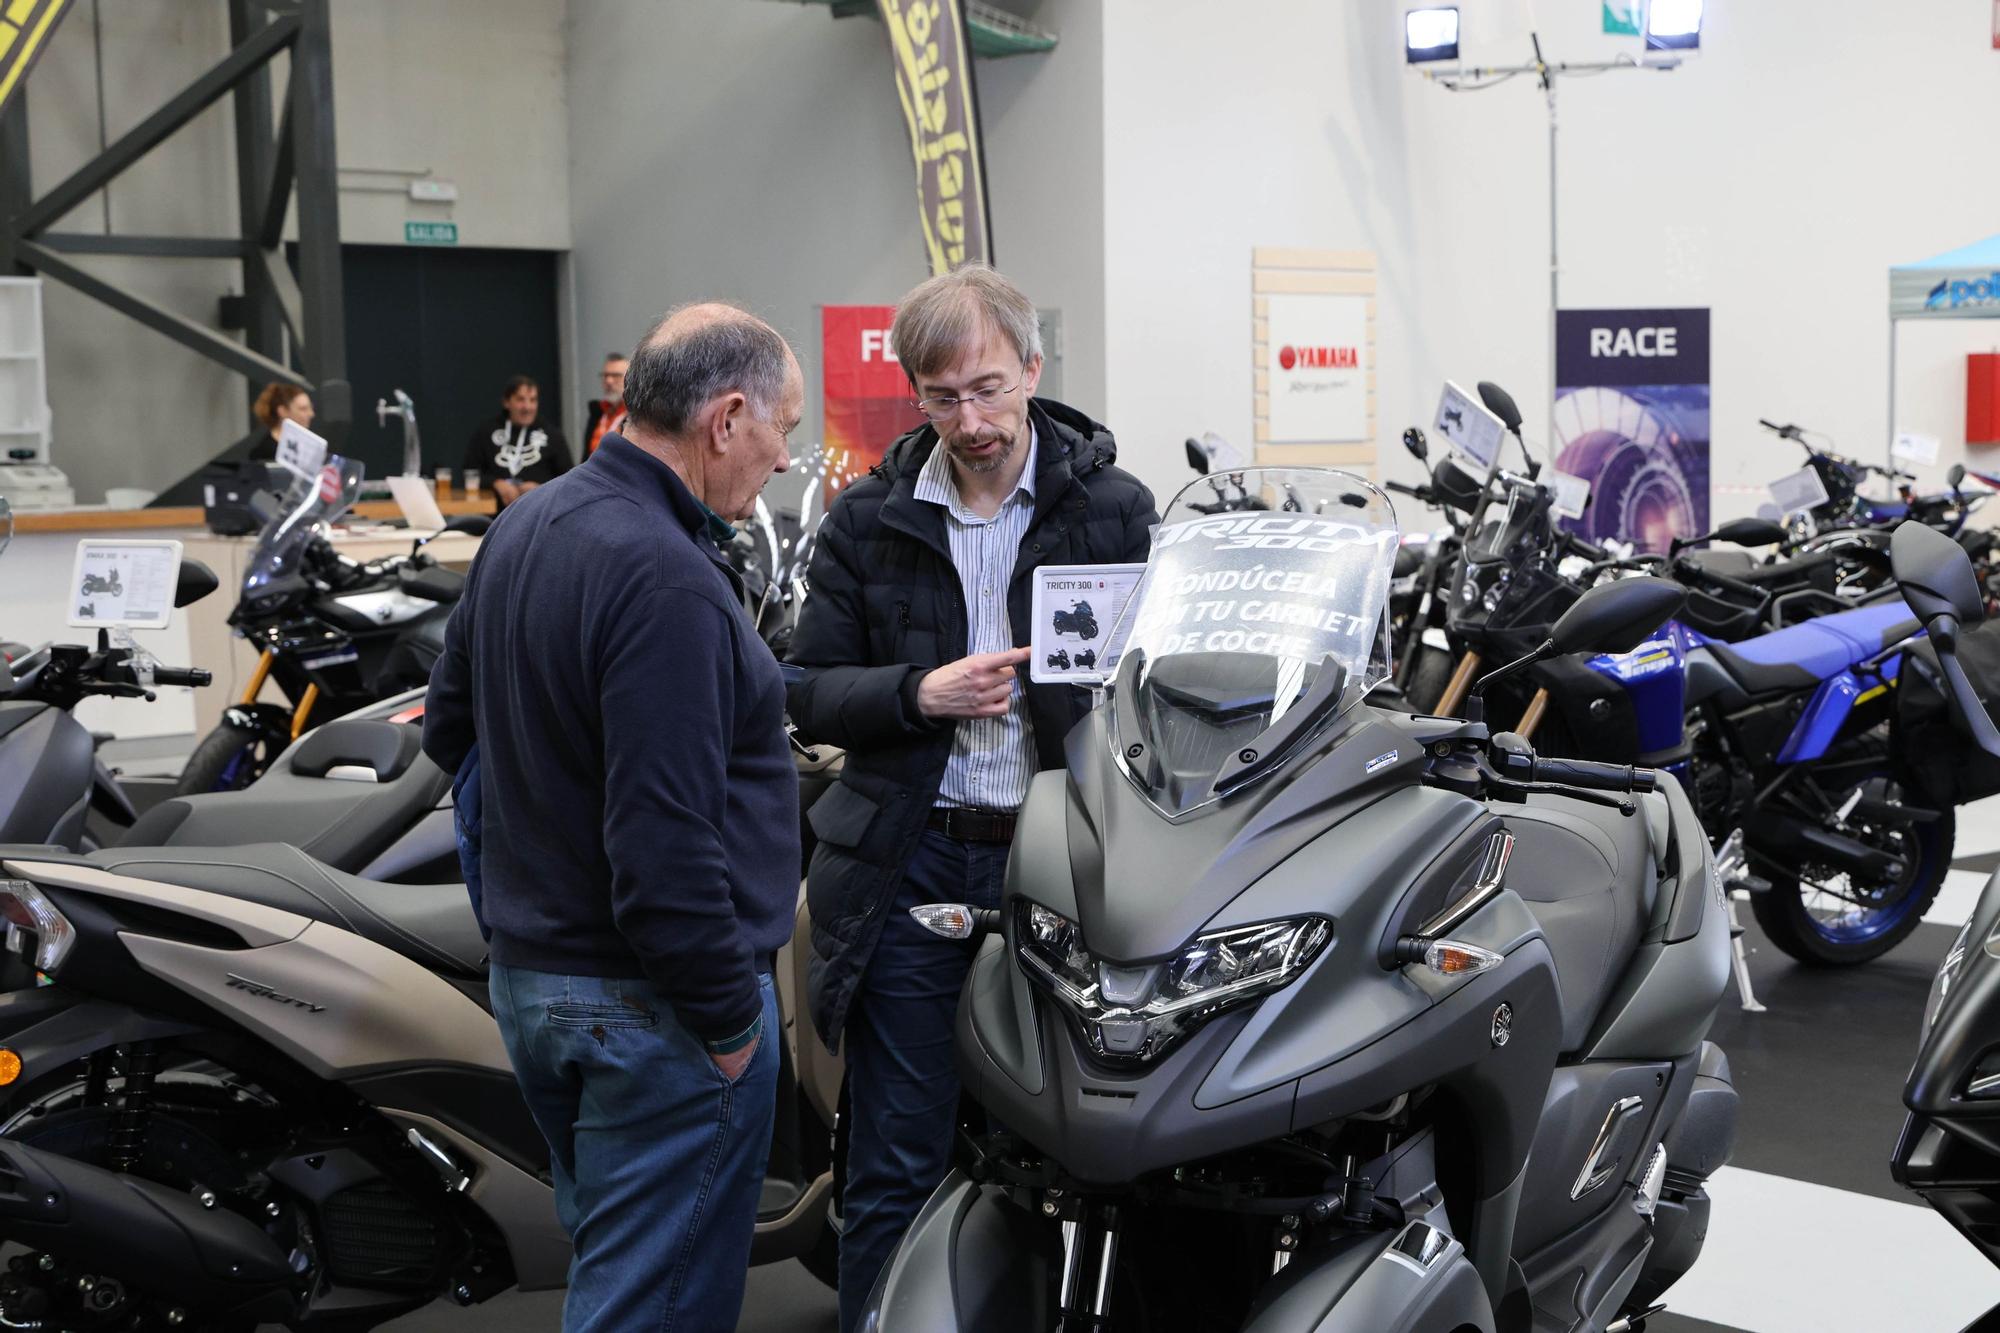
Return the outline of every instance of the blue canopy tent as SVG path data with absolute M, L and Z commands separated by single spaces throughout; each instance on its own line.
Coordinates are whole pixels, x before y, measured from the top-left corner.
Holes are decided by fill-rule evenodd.
M 1905 319 L 2000 319 L 2000 234 L 1930 258 L 1890 268 L 1889 440 L 1893 442 L 1897 429 L 1896 402 L 1897 325 Z

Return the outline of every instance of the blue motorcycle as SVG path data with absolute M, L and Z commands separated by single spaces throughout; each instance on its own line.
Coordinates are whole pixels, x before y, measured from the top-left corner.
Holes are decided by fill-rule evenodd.
M 1839 611 L 1737 642 L 1724 642 L 1678 619 L 1630 654 L 1589 658 L 1539 657 L 1552 624 L 1593 578 L 1643 572 L 1701 575 L 1680 557 L 1613 559 L 1556 528 L 1546 490 L 1531 478 L 1500 473 L 1497 492 L 1478 517 L 1452 604 L 1451 634 L 1475 666 L 1537 657 L 1487 696 L 1487 718 L 1497 726 L 1512 715 L 1540 753 L 1668 769 L 1680 777 L 1716 847 L 1726 882 L 1749 891 L 1757 920 L 1778 948 L 1807 964 L 1847 965 L 1879 957 L 1912 931 L 1941 886 L 1950 863 L 1955 828 L 1949 801 L 1934 801 L 1918 781 L 1894 714 L 1899 684 L 1922 628 L 1898 597 Z

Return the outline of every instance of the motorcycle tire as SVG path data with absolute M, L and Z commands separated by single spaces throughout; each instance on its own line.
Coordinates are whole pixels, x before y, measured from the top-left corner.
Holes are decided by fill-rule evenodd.
M 1418 648 L 1419 655 L 1404 695 L 1417 711 L 1424 712 L 1434 707 L 1442 697 L 1455 670 L 1455 661 L 1449 653 L 1427 646 Z
M 261 775 L 278 752 L 261 730 L 239 727 L 225 721 L 208 734 L 190 755 L 176 789 L 176 795 L 192 795 L 244 789 Z
M 1812 915 L 1805 898 L 1811 890 L 1794 875 L 1769 873 L 1770 890 L 1750 895 L 1757 922 L 1777 948 L 1807 966 L 1850 966 L 1870 961 L 1890 951 L 1913 932 L 1936 897 L 1949 870 L 1955 835 L 1955 816 L 1949 809 L 1936 822 L 1904 825 L 1910 831 L 1918 859 L 1913 881 L 1891 909 L 1842 929 Z

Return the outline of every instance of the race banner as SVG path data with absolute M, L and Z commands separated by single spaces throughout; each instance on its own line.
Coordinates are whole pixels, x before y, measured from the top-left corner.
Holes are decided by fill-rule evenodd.
M 1568 527 L 1590 541 L 1622 540 L 1648 552 L 1665 552 L 1673 538 L 1704 534 L 1710 526 L 1710 313 L 1707 309 L 1563 310 L 1557 316 L 1556 397 L 1553 427 L 1556 469 L 1588 484 L 1588 498 L 1580 517 L 1565 520 Z
M 885 446 L 923 421 L 912 404 L 913 393 L 888 341 L 895 307 L 887 305 L 822 307 L 822 347 L 824 440 L 829 467 L 827 502 L 847 478 L 863 474 L 881 460 Z
M 921 225 L 931 274 L 943 274 L 969 261 L 991 262 L 990 215 L 987 205 L 972 58 L 960 0 L 876 0 L 889 40 L 902 112 L 910 134 L 917 179 Z

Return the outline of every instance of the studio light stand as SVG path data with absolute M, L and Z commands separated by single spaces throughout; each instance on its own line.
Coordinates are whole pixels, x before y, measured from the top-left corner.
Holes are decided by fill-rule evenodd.
M 1627 55 L 1605 62 L 1548 62 L 1543 55 L 1538 33 L 1530 33 L 1535 55 L 1532 63 L 1505 67 L 1435 68 L 1420 65 L 1418 72 L 1426 79 L 1453 91 L 1483 91 L 1522 75 L 1533 75 L 1543 91 L 1548 112 L 1549 159 L 1549 268 L 1550 302 L 1547 339 L 1549 355 L 1545 425 L 1553 458 L 1557 312 L 1560 308 L 1557 189 L 1558 173 L 1558 125 L 1556 88 L 1559 76 L 1591 77 L 1615 70 L 1668 71 L 1679 67 L 1683 60 L 1674 54 L 1642 59 Z

